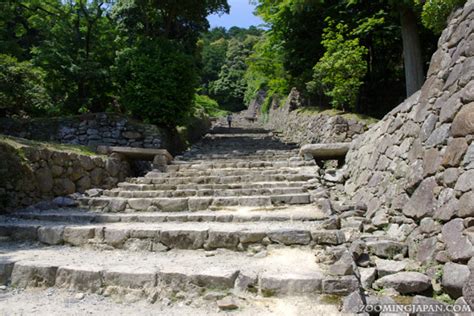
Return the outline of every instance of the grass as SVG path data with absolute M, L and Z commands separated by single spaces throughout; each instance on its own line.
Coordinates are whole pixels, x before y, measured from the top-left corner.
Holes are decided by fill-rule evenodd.
M 43 142 L 24 139 L 0 134 L 0 142 L 5 143 L 13 147 L 18 150 L 20 150 L 25 147 L 31 147 L 39 149 L 47 149 L 51 150 L 79 154 L 81 155 L 94 156 L 98 154 L 92 150 L 92 149 L 86 146 L 61 144 L 49 142 Z
M 379 120 L 369 116 L 361 114 L 345 112 L 340 110 L 323 108 L 319 107 L 305 107 L 298 109 L 298 113 L 309 115 L 317 115 L 340 116 L 348 120 L 354 119 L 354 120 L 365 123 L 365 124 L 370 125 L 378 122 Z

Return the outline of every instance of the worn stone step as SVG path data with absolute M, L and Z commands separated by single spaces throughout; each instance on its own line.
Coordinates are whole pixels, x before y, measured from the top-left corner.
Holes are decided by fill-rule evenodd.
M 148 177 L 132 178 L 127 182 L 147 184 L 169 184 L 173 185 L 184 184 L 189 184 L 193 183 L 198 184 L 225 184 L 243 182 L 263 182 L 286 181 L 306 181 L 314 178 L 314 176 L 305 174 L 272 174 L 268 175 L 256 174 L 251 175 L 231 176 L 211 176 L 189 177 L 172 177 L 168 178 L 156 177 Z
M 186 171 L 190 169 L 199 170 L 226 169 L 227 168 L 237 168 L 243 171 L 247 169 L 277 168 L 296 167 L 308 167 L 315 166 L 316 162 L 313 160 L 307 160 L 303 161 L 299 160 L 279 160 L 275 161 L 252 161 L 248 162 L 240 161 L 222 161 L 224 162 L 206 161 L 178 162 L 175 161 L 171 164 L 167 166 L 167 170 L 171 172 L 176 171 Z
M 142 191 L 165 190 L 224 190 L 239 189 L 278 188 L 284 187 L 291 188 L 305 187 L 306 181 L 274 181 L 272 182 L 264 182 L 242 183 L 216 184 L 181 184 L 177 185 L 163 184 L 142 184 L 126 182 L 120 183 L 119 182 L 118 186 L 121 190 L 132 191 Z
M 160 212 L 150 213 L 146 212 L 134 213 L 100 213 L 83 210 L 74 210 L 62 209 L 43 211 L 22 211 L 7 215 L 10 217 L 28 220 L 37 220 L 58 222 L 59 221 L 70 223 L 104 223 L 123 222 L 121 223 L 134 222 L 152 223 L 161 222 L 248 222 L 265 221 L 269 222 L 274 221 L 315 221 L 327 219 L 328 215 L 311 205 L 304 206 L 296 206 L 281 208 L 276 208 L 269 210 L 257 210 L 249 208 L 240 208 L 230 211 L 208 211 L 186 212 L 175 213 L 171 212 Z
M 311 200 L 311 196 L 307 193 L 301 193 L 299 194 L 288 194 L 260 196 L 221 196 L 199 197 L 161 198 L 129 198 L 111 197 L 83 198 L 79 199 L 81 205 L 89 207 L 92 209 L 107 212 L 142 211 L 171 212 L 195 211 L 236 206 L 253 207 L 270 207 L 276 205 L 310 204 Z
M 154 171 L 148 172 L 145 177 L 150 178 L 161 178 L 184 177 L 193 177 L 216 176 L 223 177 L 227 176 L 260 175 L 273 175 L 277 174 L 286 175 L 299 174 L 303 172 L 309 172 L 313 171 L 314 173 L 318 171 L 317 169 L 309 168 L 293 168 L 284 167 L 280 168 L 259 168 L 251 169 L 247 168 L 245 169 L 237 168 L 215 169 L 206 170 L 204 169 L 198 169 L 194 168 L 181 171 L 173 171 L 167 170 L 167 172 Z
M 327 230 L 323 229 L 320 222 L 238 222 L 234 223 L 200 222 L 126 223 L 104 223 L 90 224 L 84 223 L 72 224 L 65 222 L 58 222 L 10 219 L 5 223 L 0 225 L 0 236 L 17 240 L 37 241 L 51 245 L 65 244 L 75 246 L 85 246 L 103 249 L 123 249 L 127 250 L 159 252 L 171 249 L 203 249 L 210 250 L 222 248 L 238 251 L 244 251 L 253 245 L 266 246 L 274 244 L 310 246 L 319 245 L 338 245 L 345 242 L 345 236 L 343 232 L 338 230 Z
M 306 193 L 305 188 L 291 187 L 281 187 L 279 188 L 265 188 L 243 189 L 223 189 L 219 190 L 207 189 L 192 190 L 194 189 L 182 190 L 152 190 L 146 191 L 142 190 L 136 191 L 126 191 L 122 189 L 107 190 L 103 192 L 103 196 L 110 197 L 133 198 L 152 198 L 165 197 L 169 198 L 174 197 L 191 197 L 228 196 L 236 196 L 267 195 L 277 195 L 300 194 Z
M 57 287 L 74 291 L 120 297 L 127 295 L 149 300 L 157 295 L 173 297 L 179 291 L 198 293 L 204 294 L 206 290 L 221 291 L 232 290 L 256 293 L 268 296 L 307 295 L 321 293 L 342 295 L 350 293 L 357 288 L 358 284 L 355 276 L 333 277 L 324 275 L 326 267 L 315 263 L 313 254 L 310 250 L 292 249 L 276 249 L 269 251 L 265 257 L 260 258 L 227 251 L 219 251 L 210 256 L 205 251 L 187 250 L 175 250 L 164 253 L 138 253 L 119 251 L 100 251 L 59 246 L 44 248 L 40 247 L 2 244 L 0 248 L 0 280 L 5 280 L 16 288 L 39 287 Z
M 245 154 L 239 155 L 224 153 L 220 154 L 201 154 L 193 155 L 188 157 L 184 156 L 178 160 L 183 161 L 204 160 L 217 160 L 215 161 L 223 160 L 221 161 L 231 160 L 244 162 L 257 161 L 265 161 L 286 160 L 291 159 L 303 161 L 303 158 L 297 156 L 293 154 L 268 155 L 254 154 Z

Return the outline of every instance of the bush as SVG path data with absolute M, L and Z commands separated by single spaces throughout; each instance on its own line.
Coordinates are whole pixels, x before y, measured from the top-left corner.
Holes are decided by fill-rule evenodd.
M 27 116 L 36 116 L 45 113 L 52 108 L 51 100 L 45 87 L 44 80 L 44 72 L 39 68 L 34 67 L 31 63 L 26 61 L 20 62 L 15 58 L 4 54 L 0 54 L 0 116 L 10 116 L 14 115 Z
M 183 53 L 179 46 L 168 40 L 158 40 L 143 40 L 134 47 L 125 49 L 119 53 L 114 71 L 117 77 L 119 96 L 119 101 L 129 114 L 146 122 L 160 125 L 173 127 L 186 120 L 192 110 L 195 91 L 197 80 L 193 56 Z
M 358 38 L 351 39 L 346 25 L 340 23 L 335 26 L 333 22 L 329 21 L 329 27 L 325 29 L 322 43 L 326 50 L 323 56 L 313 68 L 313 80 L 306 85 L 310 92 L 316 92 L 320 90 L 331 99 L 332 106 L 337 109 L 354 109 L 357 102 L 357 98 L 360 86 L 363 84 L 363 79 L 367 71 L 367 65 L 364 57 L 367 53 L 367 49 L 359 44 Z

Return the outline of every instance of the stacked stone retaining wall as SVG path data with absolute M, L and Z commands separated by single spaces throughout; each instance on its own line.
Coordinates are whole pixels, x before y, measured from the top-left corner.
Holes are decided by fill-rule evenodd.
M 49 200 L 57 196 L 63 196 L 87 190 L 93 188 L 100 188 L 107 189 L 115 187 L 118 183 L 131 175 L 129 164 L 117 157 L 95 156 L 32 146 L 26 146 L 18 148 L 5 142 L 0 142 L 0 211 L 30 205 L 40 201 Z

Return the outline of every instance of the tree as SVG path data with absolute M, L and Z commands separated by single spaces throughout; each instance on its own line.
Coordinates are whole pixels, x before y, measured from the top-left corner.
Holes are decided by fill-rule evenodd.
M 18 115 L 23 116 L 43 114 L 48 112 L 51 108 L 51 101 L 45 87 L 44 80 L 45 75 L 43 71 L 35 67 L 28 61 L 19 62 L 16 58 L 6 55 L 0 53 L 0 116 L 7 116 Z
M 119 100 L 125 107 L 128 113 L 147 122 L 172 127 L 186 120 L 192 108 L 197 80 L 194 60 L 192 56 L 183 52 L 180 45 L 163 39 L 143 39 L 133 47 L 124 49 L 119 53 L 115 70 Z
M 225 63 L 228 46 L 228 41 L 223 37 L 220 38 L 210 43 L 203 40 L 202 47 L 202 62 L 201 79 L 202 85 L 205 91 L 208 91 L 210 83 L 218 79 L 220 70 Z
M 289 85 L 303 90 L 306 83 L 312 79 L 312 69 L 314 62 L 322 56 L 324 50 L 321 44 L 324 24 L 320 23 L 333 11 L 339 11 L 340 1 L 304 0 L 257 0 L 253 2 L 257 5 L 256 12 L 267 24 L 271 29 L 267 35 L 271 46 L 281 46 L 280 54 L 283 65 L 288 74 Z
M 208 29 L 209 25 L 206 17 L 210 14 L 218 12 L 228 12 L 229 7 L 226 0 L 182 0 L 178 1 L 170 0 L 159 1 L 145 0 L 119 0 L 112 10 L 127 47 L 118 53 L 117 72 L 119 95 L 120 102 L 129 112 L 135 116 L 157 124 L 172 126 L 183 122 L 191 112 L 194 102 L 195 91 L 198 85 L 197 74 L 197 66 L 199 57 L 197 42 L 199 34 Z
M 115 52 L 118 47 L 115 39 L 116 35 L 115 28 L 109 16 L 109 3 L 102 0 L 95 0 L 89 1 L 83 0 L 75 1 L 69 0 L 58 6 L 42 8 L 51 12 L 47 18 L 39 21 L 47 37 L 40 46 L 32 50 L 34 63 L 47 70 L 47 81 L 54 101 L 63 108 L 63 112 L 75 114 L 81 111 L 103 111 L 111 101 L 112 87 L 112 79 L 110 73 L 110 67 L 114 64 Z M 32 10 L 40 10 L 35 7 L 31 7 Z
M 111 0 L 9 0 L 3 3 L 4 10 L 0 14 L 0 25 L 5 26 L 5 32 L 0 32 L 0 43 L 2 50 L 11 54 L 21 60 L 31 60 L 34 65 L 43 68 L 46 73 L 45 82 L 55 105 L 60 112 L 74 114 L 80 110 L 89 111 L 95 111 L 104 110 L 111 99 L 111 88 L 110 67 L 113 63 L 116 48 L 115 35 L 115 26 L 108 16 Z
M 214 13 L 228 13 L 229 7 L 226 0 L 162 0 L 158 1 L 150 0 L 118 0 L 113 9 L 114 16 L 120 26 L 128 35 L 137 36 L 141 36 L 149 38 L 164 38 L 178 42 L 189 52 L 194 52 L 199 34 L 209 28 L 209 24 L 207 20 L 207 16 Z
M 247 84 L 246 83 L 245 74 L 247 69 L 246 60 L 252 52 L 252 49 L 258 38 L 254 36 L 248 35 L 243 42 L 236 38 L 234 38 L 229 41 L 225 64 L 222 66 L 217 80 L 210 83 L 209 91 L 211 96 L 218 101 L 221 106 L 225 109 L 233 111 L 241 110 L 245 108 L 244 97 Z
M 277 44 L 272 40 L 268 33 L 260 37 L 258 42 L 254 45 L 253 52 L 246 61 L 248 68 L 245 75 L 245 79 L 247 84 L 245 95 L 245 101 L 248 105 L 254 97 L 262 90 L 266 92 L 267 100 L 266 104 L 270 104 L 270 98 L 276 97 L 281 98 L 290 91 L 289 80 L 289 76 L 284 67 L 283 62 L 282 46 Z
M 329 20 L 329 26 L 325 29 L 322 43 L 326 50 L 323 56 L 314 67 L 314 80 L 308 83 L 308 88 L 310 91 L 320 89 L 329 97 L 334 108 L 345 110 L 347 109 L 354 110 L 356 105 L 359 89 L 363 83 L 363 79 L 367 71 L 367 64 L 364 59 L 367 53 L 367 49 L 359 44 L 358 38 L 354 38 L 354 32 L 348 32 L 348 26 L 340 23 L 336 25 L 333 21 Z

